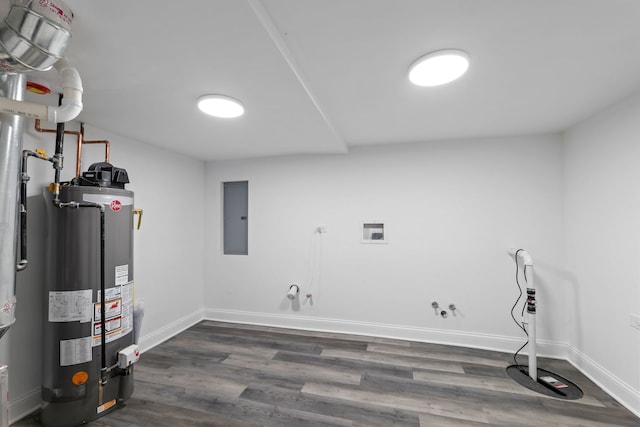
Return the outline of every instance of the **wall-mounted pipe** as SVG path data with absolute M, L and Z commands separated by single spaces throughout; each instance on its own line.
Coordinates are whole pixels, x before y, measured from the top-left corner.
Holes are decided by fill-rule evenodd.
M 101 144 L 105 145 L 104 158 L 106 163 L 110 163 L 110 140 L 84 140 L 84 123 L 80 123 L 80 131 L 73 131 L 65 130 L 63 134 L 70 135 L 74 135 L 77 140 L 75 177 L 79 178 L 81 174 L 82 154 L 82 147 L 86 144 Z M 40 119 L 36 119 L 34 127 L 35 130 L 42 133 L 56 133 L 57 129 L 52 129 L 42 128 Z
M 76 163 L 75 176 L 78 180 L 81 175 L 81 169 L 82 149 L 84 137 L 84 124 L 82 121 L 80 124 L 80 135 L 77 139 L 76 158 Z
M 0 339 L 15 321 L 15 311 L 16 299 L 15 294 L 17 248 L 19 213 L 18 207 L 20 190 L 20 172 L 24 123 L 24 117 L 10 114 L 0 114 L 0 308 Z M 12 74 L 10 75 L 0 75 L 0 95 L 3 99 L 12 98 L 18 100 L 24 99 L 26 78 L 23 74 Z
M 63 99 L 61 105 L 57 106 L 44 105 L 30 102 L 2 97 L 0 99 L 0 112 L 49 121 L 55 123 L 62 123 L 75 119 L 82 110 L 83 106 L 82 101 L 82 94 L 83 90 L 82 83 L 80 76 L 76 69 L 70 66 L 64 58 L 58 61 L 55 66 L 62 78 L 63 92 L 62 90 Z
M 28 163 L 27 161 L 29 157 L 34 157 L 54 163 L 56 160 L 52 157 L 47 157 L 43 151 L 39 150 L 35 152 L 28 150 L 23 150 L 22 155 L 20 205 L 20 259 L 17 264 L 17 271 L 22 271 L 27 268 L 28 264 L 27 249 L 27 216 L 28 212 L 27 203 L 27 184 L 30 179 L 28 172 Z
M 104 144 L 105 146 L 105 161 L 106 163 L 110 163 L 110 141 L 106 140 L 85 140 L 84 139 L 83 144 Z
M 84 140 L 84 123 L 80 123 L 80 135 L 77 141 L 76 166 L 76 178 L 80 178 L 81 174 L 82 153 L 82 149 L 83 145 L 88 144 L 105 144 L 105 162 L 110 163 L 110 140 Z
M 81 146 L 83 142 L 84 132 L 84 127 L 81 122 L 81 129 L 78 131 L 63 130 L 65 135 L 74 135 L 77 139 L 77 157 L 79 158 L 81 151 Z M 42 128 L 40 119 L 36 119 L 34 124 L 34 128 L 37 132 L 46 133 L 58 133 L 58 127 L 55 129 Z M 80 176 L 80 165 L 78 160 L 76 163 L 76 176 Z

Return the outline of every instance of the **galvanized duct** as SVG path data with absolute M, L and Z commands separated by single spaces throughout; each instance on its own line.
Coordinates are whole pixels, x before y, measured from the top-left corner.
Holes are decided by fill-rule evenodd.
M 70 28 L 73 17 L 71 10 L 60 1 L 52 0 L 45 1 L 31 0 L 13 0 L 9 11 L 0 25 L 0 68 L 6 71 L 14 73 L 21 73 L 36 70 L 48 70 L 61 58 L 71 37 Z
M 36 117 L 60 122 L 74 119 L 82 108 L 81 98 L 82 86 L 78 73 L 61 58 L 71 36 L 69 31 L 73 16 L 71 10 L 59 0 L 12 0 L 7 11 L 5 3 L 0 11 L 0 79 L 0 339 L 15 320 L 15 291 L 18 232 L 20 169 L 22 154 L 22 141 L 25 117 Z M 47 70 L 55 64 L 63 78 L 64 95 L 67 99 L 65 106 L 53 107 L 23 101 L 26 88 L 26 77 L 21 73 L 34 70 Z

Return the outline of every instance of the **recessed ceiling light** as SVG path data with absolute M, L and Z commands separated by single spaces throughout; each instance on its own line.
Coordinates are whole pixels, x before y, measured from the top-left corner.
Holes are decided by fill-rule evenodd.
M 197 105 L 200 110 L 205 113 L 212 116 L 222 118 L 235 118 L 243 115 L 245 110 L 242 104 L 237 99 L 222 95 L 204 95 L 198 99 Z
M 409 68 L 409 78 L 412 83 L 419 86 L 436 86 L 448 83 L 462 76 L 467 70 L 469 66 L 469 56 L 464 51 L 453 49 L 448 49 L 430 53 L 416 60 Z

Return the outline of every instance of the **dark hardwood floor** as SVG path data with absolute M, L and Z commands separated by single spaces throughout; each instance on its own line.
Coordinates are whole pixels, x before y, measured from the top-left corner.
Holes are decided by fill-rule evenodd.
M 474 349 L 387 339 L 313 332 L 204 321 L 144 354 L 135 369 L 136 382 L 134 395 L 124 407 L 90 424 L 94 426 L 172 426 L 393 426 L 640 426 L 640 420 L 610 397 L 567 362 L 550 359 L 539 359 L 539 366 L 571 380 L 584 391 L 583 399 L 570 401 L 545 396 L 522 387 L 508 376 L 505 369 L 512 361 L 511 354 Z M 23 427 L 38 425 L 38 415 L 34 414 L 12 426 Z

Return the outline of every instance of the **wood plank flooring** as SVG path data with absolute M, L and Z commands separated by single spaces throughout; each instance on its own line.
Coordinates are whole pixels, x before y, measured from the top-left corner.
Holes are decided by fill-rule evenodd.
M 610 397 L 567 362 L 540 358 L 538 366 L 565 377 L 581 387 L 585 394 L 581 400 L 569 401 L 544 396 L 522 387 L 508 377 L 504 368 L 513 362 L 510 354 L 465 348 L 405 341 L 204 321 L 144 354 L 136 366 L 135 393 L 124 407 L 88 425 L 94 426 L 127 427 L 192 426 L 463 426 L 640 426 L 640 420 Z M 15 423 L 14 427 L 38 426 L 38 414 Z

